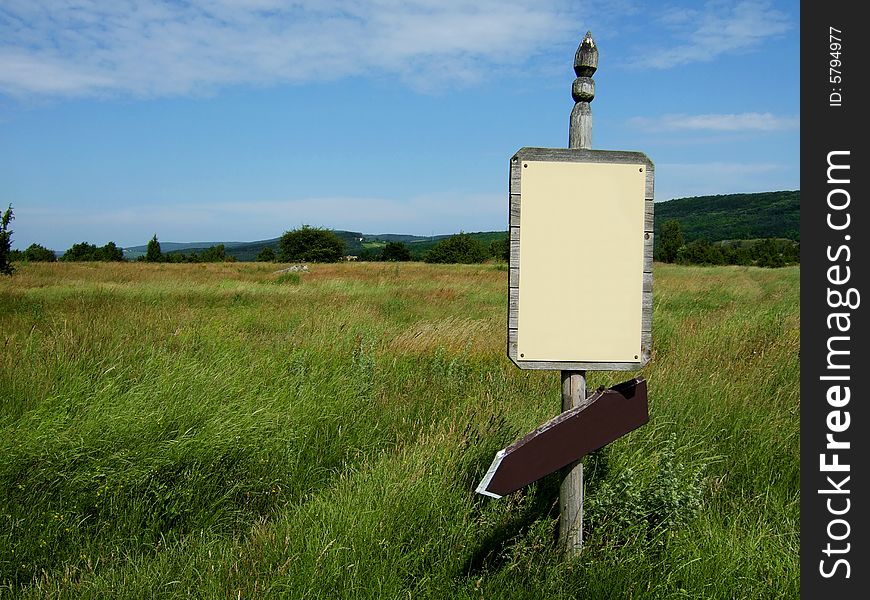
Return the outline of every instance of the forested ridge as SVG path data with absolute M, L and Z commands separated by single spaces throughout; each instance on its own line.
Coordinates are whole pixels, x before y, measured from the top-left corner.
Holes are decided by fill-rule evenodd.
M 709 242 L 766 238 L 783 238 L 795 241 L 800 241 L 800 191 L 796 190 L 692 197 L 659 202 L 655 203 L 655 232 L 658 236 L 664 223 L 670 220 L 680 221 L 685 242 L 703 239 Z

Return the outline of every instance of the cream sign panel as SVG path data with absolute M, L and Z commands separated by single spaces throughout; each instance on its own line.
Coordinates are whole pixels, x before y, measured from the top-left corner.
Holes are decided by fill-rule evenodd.
M 651 289 L 645 289 L 645 283 L 651 284 L 651 244 L 650 218 L 652 164 L 642 153 L 610 153 L 602 151 L 561 150 L 554 161 L 535 155 L 534 149 L 523 149 L 512 163 L 512 208 L 518 219 L 511 232 L 516 251 L 512 253 L 511 337 L 514 344 L 508 349 L 512 359 L 524 368 L 542 368 L 544 363 L 602 363 L 640 366 L 648 360 L 649 339 L 644 339 L 644 331 L 650 331 L 646 310 L 651 310 Z
M 524 360 L 633 362 L 639 360 L 641 344 L 641 321 L 645 164 L 606 164 L 526 161 L 522 170 L 522 214 L 518 330 L 518 351 Z

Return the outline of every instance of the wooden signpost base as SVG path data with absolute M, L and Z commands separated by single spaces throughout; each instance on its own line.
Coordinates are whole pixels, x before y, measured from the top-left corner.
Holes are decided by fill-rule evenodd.
M 560 521 L 559 532 L 560 544 L 570 555 L 579 552 L 583 542 L 583 501 L 584 489 L 582 460 L 578 460 L 569 466 L 560 487 Z M 561 371 L 562 412 L 584 406 L 587 402 L 586 383 L 586 371 Z

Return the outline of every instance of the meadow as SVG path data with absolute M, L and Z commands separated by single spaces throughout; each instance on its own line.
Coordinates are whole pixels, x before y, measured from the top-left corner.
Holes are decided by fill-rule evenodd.
M 586 459 L 586 545 L 578 558 L 568 559 L 557 547 L 558 473 L 499 501 L 473 493 L 496 452 L 559 412 L 559 373 L 519 371 L 506 357 L 506 266 L 363 263 L 313 265 L 308 273 L 276 274 L 276 264 L 32 263 L 0 283 L 0 598 L 794 598 L 799 596 L 799 268 L 697 267 L 655 264 L 653 360 L 640 372 L 649 382 L 650 422 Z M 635 373 L 594 372 L 589 377 L 590 388 L 626 380 Z

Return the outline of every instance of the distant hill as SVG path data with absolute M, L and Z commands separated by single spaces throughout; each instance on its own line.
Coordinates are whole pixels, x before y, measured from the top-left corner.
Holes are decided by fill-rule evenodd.
M 800 221 L 800 191 L 778 191 L 772 192 L 691 197 L 655 203 L 655 230 L 657 235 L 663 222 L 674 219 L 681 223 L 685 242 L 703 239 L 712 242 L 727 240 L 743 240 L 775 238 L 799 241 Z M 422 236 L 384 233 L 375 234 L 338 230 L 333 231 L 345 242 L 348 255 L 360 255 L 364 249 L 377 250 L 390 242 L 402 242 L 408 245 L 414 260 L 420 260 L 437 243 L 450 235 Z M 268 245 L 277 251 L 280 237 L 265 240 L 242 242 L 161 242 L 161 250 L 166 253 L 195 251 L 199 253 L 211 246 L 223 243 L 227 254 L 241 261 L 253 261 L 262 249 Z M 487 247 L 491 241 L 507 236 L 506 230 L 469 233 Z M 125 257 L 132 260 L 144 254 L 147 245 L 124 248 Z
M 223 244 L 227 250 L 234 249 L 247 246 L 251 244 L 259 244 L 266 245 L 272 242 L 277 243 L 278 237 L 273 240 L 264 240 L 261 242 L 188 242 L 184 243 L 174 242 L 166 242 L 160 241 L 161 251 L 165 253 L 200 251 L 219 244 Z M 124 248 L 123 250 L 125 258 L 132 260 L 146 253 L 147 248 L 147 244 Z
M 223 244 L 227 255 L 235 257 L 238 261 L 254 261 L 259 253 L 264 247 L 269 246 L 277 251 L 280 237 L 270 239 L 246 242 L 191 242 L 187 243 L 169 242 L 160 242 L 161 251 L 168 254 L 175 253 L 188 253 L 195 252 L 199 253 L 212 246 Z M 344 240 L 350 254 L 358 254 L 362 249 L 363 233 L 335 230 L 334 233 Z M 144 255 L 147 249 L 147 245 L 124 248 L 125 257 L 132 260 Z
M 345 242 L 347 255 L 360 255 L 364 248 L 375 250 L 383 247 L 389 242 L 402 242 L 408 245 L 414 260 L 422 260 L 423 255 L 441 240 L 451 235 L 422 236 L 399 234 L 368 234 L 339 230 L 332 231 Z M 182 252 L 187 253 L 195 252 L 200 253 L 209 247 L 223 243 L 227 254 L 240 261 L 254 261 L 259 253 L 264 247 L 269 246 L 278 251 L 280 237 L 271 239 L 247 242 L 194 242 L 188 243 L 160 242 L 162 252 L 169 254 Z M 489 244 L 491 240 L 507 236 L 507 231 L 479 232 L 469 234 L 485 245 Z M 124 248 L 124 254 L 126 258 L 133 260 L 146 253 L 147 245 Z
M 423 260 L 423 256 L 430 250 L 440 241 L 449 237 L 449 235 L 443 235 L 439 236 L 434 236 L 430 238 L 416 241 L 407 244 L 410 249 L 412 260 Z M 483 246 L 488 247 L 492 240 L 508 237 L 508 231 L 492 231 L 490 232 L 466 232 L 471 237 L 480 242 Z
M 655 231 L 657 235 L 662 224 L 670 220 L 677 220 L 681 223 L 684 239 L 687 243 L 696 240 L 703 239 L 711 242 L 725 240 L 739 240 L 765 238 L 782 238 L 800 241 L 800 192 L 799 190 L 692 197 L 655 203 Z
M 241 261 L 254 261 L 262 249 L 267 246 L 273 248 L 277 252 L 279 248 L 280 237 L 267 240 L 256 241 L 243 243 L 232 247 L 225 246 L 227 254 L 232 256 Z M 362 244 L 363 234 L 359 232 L 353 232 L 338 230 L 332 231 L 345 242 L 346 250 L 348 254 L 355 255 L 362 251 Z

